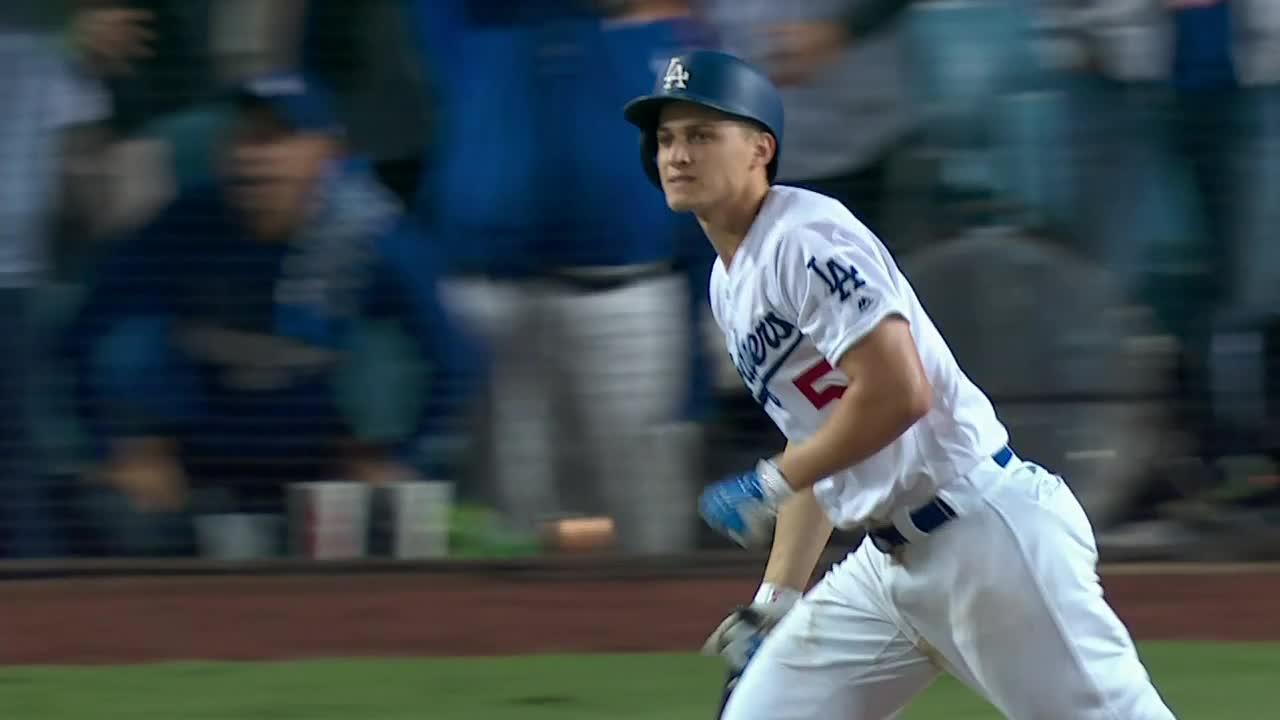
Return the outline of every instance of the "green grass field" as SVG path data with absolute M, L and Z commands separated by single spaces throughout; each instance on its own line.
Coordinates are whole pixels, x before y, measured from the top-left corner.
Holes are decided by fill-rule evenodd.
M 717 701 L 721 669 L 716 660 L 686 655 L 576 655 L 494 659 L 346 660 L 286 663 L 187 663 L 99 668 L 17 668 L 0 670 L 0 715 L 11 720 L 296 720 L 598 720 L 608 718 L 683 720 L 709 720 Z M 1163 694 L 1180 718 L 1274 718 L 1277 684 L 1280 680 L 1280 645 L 1150 644 L 1143 647 L 1144 657 Z M 947 678 L 931 688 L 910 707 L 907 720 L 999 718 L 997 712 Z

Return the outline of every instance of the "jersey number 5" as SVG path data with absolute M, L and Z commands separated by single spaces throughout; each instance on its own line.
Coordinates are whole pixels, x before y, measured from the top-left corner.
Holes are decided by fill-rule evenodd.
M 842 397 L 846 389 L 844 385 L 829 385 L 821 389 L 817 387 L 819 381 L 833 371 L 832 366 L 824 359 L 796 377 L 793 383 L 802 395 L 817 409 L 821 409 L 832 402 Z

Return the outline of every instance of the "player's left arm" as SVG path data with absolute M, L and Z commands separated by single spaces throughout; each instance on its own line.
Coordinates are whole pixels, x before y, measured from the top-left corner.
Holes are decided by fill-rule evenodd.
M 818 431 L 802 442 L 791 443 L 774 464 L 792 490 L 807 489 L 822 479 L 862 462 L 892 443 L 930 410 L 933 391 L 921 361 L 907 316 L 905 301 L 884 259 L 868 243 L 857 243 L 849 236 L 828 239 L 809 233 L 785 241 L 779 259 L 781 299 L 795 310 L 798 327 L 845 377 L 848 384 Z
M 888 315 L 838 359 L 837 368 L 850 380 L 846 390 L 821 428 L 804 442 L 790 445 L 775 462 L 780 472 L 794 490 L 808 488 L 823 478 L 862 462 L 891 443 L 927 414 L 931 406 L 932 390 L 920 360 L 908 322 L 901 315 Z
M 806 440 L 791 443 L 779 457 L 759 461 L 755 469 L 709 487 L 700 498 L 700 513 L 710 526 L 745 546 L 759 545 L 767 540 L 779 509 L 798 492 L 813 487 L 819 480 L 866 460 L 894 441 L 929 411 L 933 392 L 916 349 L 903 292 L 894 281 L 889 258 L 882 256 L 876 245 L 841 231 L 831 237 L 806 228 L 781 241 L 767 291 L 774 306 L 794 319 L 798 329 L 823 354 L 824 362 L 795 378 L 777 378 L 772 382 L 813 385 L 807 376 L 839 369 L 847 383 L 836 400 L 826 391 L 801 392 L 819 410 L 835 402 L 821 428 Z

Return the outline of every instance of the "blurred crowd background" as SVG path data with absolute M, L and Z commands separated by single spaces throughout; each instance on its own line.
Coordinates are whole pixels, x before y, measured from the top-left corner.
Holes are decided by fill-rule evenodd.
M 297 525 L 289 488 L 327 480 L 376 488 L 428 482 L 451 487 L 453 531 L 467 525 L 480 552 L 548 552 L 548 522 L 608 517 L 615 549 L 650 556 L 721 546 L 702 529 L 693 504 L 703 484 L 780 448 L 783 440 L 742 390 L 705 303 L 712 253 L 692 218 L 671 214 L 640 168 L 637 135 L 620 117 L 624 101 L 648 91 L 672 54 L 696 47 L 724 48 L 760 64 L 783 88 L 787 119 L 779 182 L 816 189 L 844 201 L 895 253 L 966 369 L 995 400 L 1017 451 L 1064 475 L 1082 497 L 1107 554 L 1238 557 L 1266 552 L 1280 527 L 1280 241 L 1280 2 L 1253 0 L 4 0 L 0 23 L 0 556 L 19 559 L 203 555 L 201 518 L 259 517 Z

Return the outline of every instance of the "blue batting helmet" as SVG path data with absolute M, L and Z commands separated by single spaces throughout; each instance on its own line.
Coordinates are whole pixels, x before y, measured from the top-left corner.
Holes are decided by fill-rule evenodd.
M 641 129 L 641 151 L 644 170 L 654 184 L 661 187 L 656 161 L 657 150 L 656 131 L 661 107 L 669 102 L 684 101 L 714 109 L 731 116 L 757 124 L 773 135 L 778 147 L 774 157 L 767 169 L 770 183 L 776 176 L 783 134 L 783 105 L 777 89 L 764 73 L 737 57 L 717 51 L 699 50 L 672 58 L 658 78 L 652 94 L 633 99 L 623 108 L 626 119 Z

